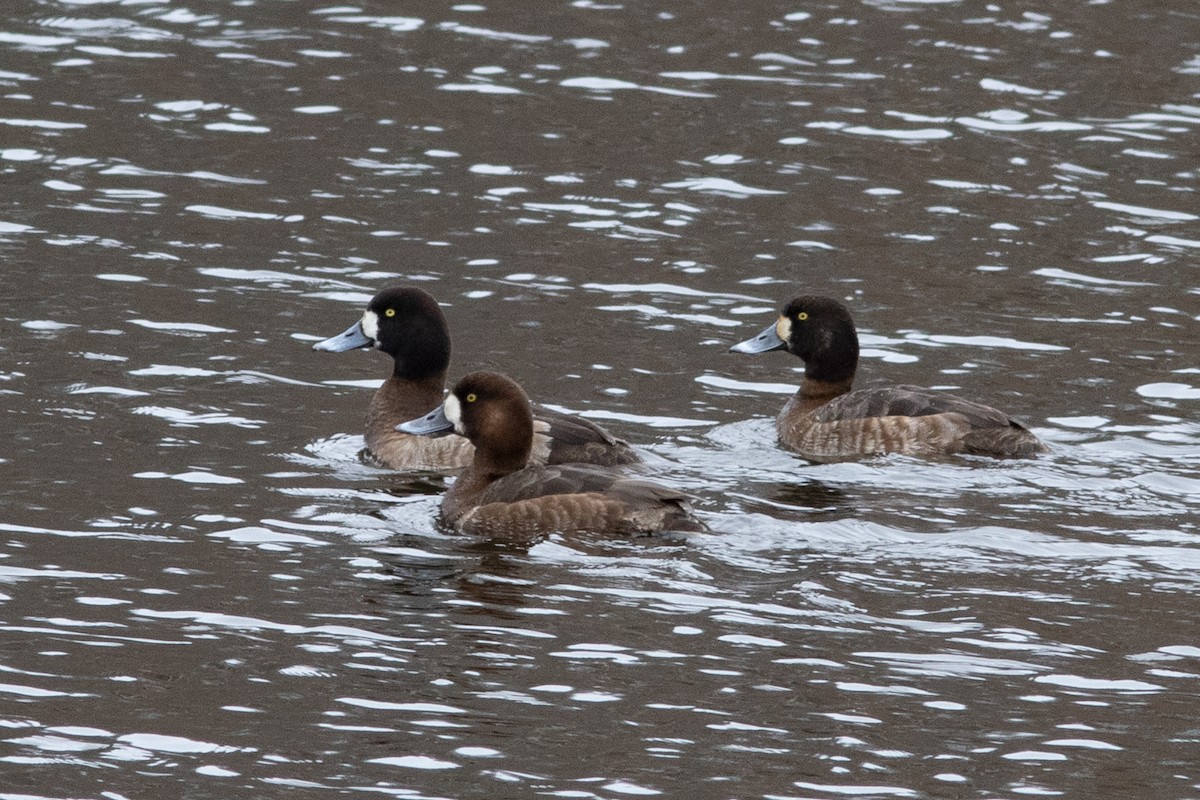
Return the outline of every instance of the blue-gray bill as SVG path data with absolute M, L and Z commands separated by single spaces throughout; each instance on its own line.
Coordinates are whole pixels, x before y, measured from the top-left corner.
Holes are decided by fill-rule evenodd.
M 786 344 L 779 336 L 776 331 L 776 325 L 773 323 L 755 336 L 730 347 L 731 352 L 754 354 L 777 350 L 785 348 Z
M 340 334 L 313 344 L 312 349 L 331 352 L 343 352 L 353 349 L 374 346 L 375 342 L 365 334 L 360 321 L 350 326 L 347 330 Z
M 445 413 L 444 406 L 438 406 L 437 408 L 420 418 L 401 423 L 395 426 L 396 430 L 407 433 L 419 435 L 432 435 L 454 429 L 454 423 L 449 420 Z

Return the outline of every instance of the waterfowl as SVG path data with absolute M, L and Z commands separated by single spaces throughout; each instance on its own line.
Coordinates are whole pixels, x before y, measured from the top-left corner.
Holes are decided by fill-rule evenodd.
M 424 415 L 441 404 L 451 352 L 451 342 L 447 322 L 434 297 L 419 288 L 387 287 L 373 297 L 360 319 L 341 334 L 313 344 L 313 350 L 337 352 L 375 347 L 394 358 L 393 374 L 376 391 L 367 410 L 365 440 L 368 452 L 380 465 L 394 469 L 454 470 L 471 464 L 474 449 L 466 438 L 456 435 L 434 438 L 415 436 L 395 429 L 399 423 Z M 531 461 L 535 463 L 581 462 L 614 465 L 636 463 L 641 460 L 630 446 L 590 421 L 537 407 Z
M 402 424 L 401 429 L 413 434 L 428 435 L 451 429 L 470 440 L 475 448 L 472 462 L 447 491 L 441 505 L 442 518 L 457 531 L 473 535 L 525 538 L 552 532 L 651 533 L 665 530 L 700 531 L 705 527 L 691 516 L 686 494 L 646 480 L 630 478 L 610 468 L 587 464 L 531 465 L 529 457 L 534 437 L 534 420 L 529 400 L 520 386 L 506 376 L 492 372 L 474 372 L 462 377 L 441 406 L 422 418 Z
M 899 386 L 851 390 L 859 358 L 859 343 L 853 319 L 844 305 L 828 297 L 800 296 L 787 303 L 775 322 L 756 336 L 730 347 L 733 352 L 754 354 L 783 349 L 803 359 L 805 366 L 802 384 L 777 417 L 776 426 L 782 444 L 813 461 L 839 460 L 892 452 L 927 457 L 954 454 L 982 455 L 1000 458 L 1029 457 L 1048 451 L 1047 447 L 1027 429 L 997 409 L 950 394 L 909 386 Z

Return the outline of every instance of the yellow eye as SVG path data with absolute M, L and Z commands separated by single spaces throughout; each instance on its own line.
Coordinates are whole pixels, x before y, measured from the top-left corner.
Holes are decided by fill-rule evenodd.
M 388 308 L 385 312 L 385 316 L 390 317 L 394 317 L 396 313 L 395 309 L 391 308 Z
M 475 402 L 477 399 L 477 395 L 474 393 L 468 393 L 465 398 L 466 402 L 471 403 Z
M 796 319 L 800 321 L 805 321 L 808 317 L 808 313 L 801 311 L 796 315 Z

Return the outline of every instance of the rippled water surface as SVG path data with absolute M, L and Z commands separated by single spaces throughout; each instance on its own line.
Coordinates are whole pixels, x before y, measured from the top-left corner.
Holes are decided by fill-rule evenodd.
M 1199 8 L 1188 0 L 992 4 L 831 0 L 826 3 L 365 3 L 10 0 L 0 12 L 0 253 L 0 388 L 4 437 L 0 453 L 0 798 L 481 797 L 928 798 L 1040 796 L 1194 798 L 1200 794 L 1200 539 Z M 417 283 L 442 300 L 456 340 L 453 375 L 484 366 L 513 374 L 537 400 L 595 418 L 642 449 L 661 479 L 693 491 L 712 533 L 685 541 L 556 535 L 529 547 L 450 536 L 435 521 L 443 477 L 376 470 L 360 461 L 362 412 L 389 365 L 381 353 L 315 354 L 309 344 L 346 328 L 375 290 Z M 772 419 L 799 377 L 794 357 L 727 354 L 801 290 L 845 298 L 863 333 L 862 381 L 938 386 L 998 405 L 1029 424 L 1054 452 L 1033 462 L 883 460 L 811 466 L 776 447 Z

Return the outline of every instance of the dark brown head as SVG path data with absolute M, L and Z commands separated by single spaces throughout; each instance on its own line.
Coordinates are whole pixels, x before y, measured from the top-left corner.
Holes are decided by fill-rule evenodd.
M 734 352 L 756 353 L 785 349 L 801 358 L 806 363 L 805 376 L 819 381 L 836 382 L 851 380 L 856 372 L 859 353 L 858 337 L 852 318 L 843 304 L 831 298 L 807 295 L 794 298 L 784 307 L 775 323 L 756 336 L 731 347 Z
M 508 377 L 495 372 L 477 371 L 464 376 L 455 386 L 443 404 L 445 417 L 454 424 L 455 431 L 469 439 L 476 449 L 476 464 L 484 466 L 490 474 L 508 474 L 524 467 L 529 458 L 533 440 L 533 418 L 530 403 L 522 388 Z

